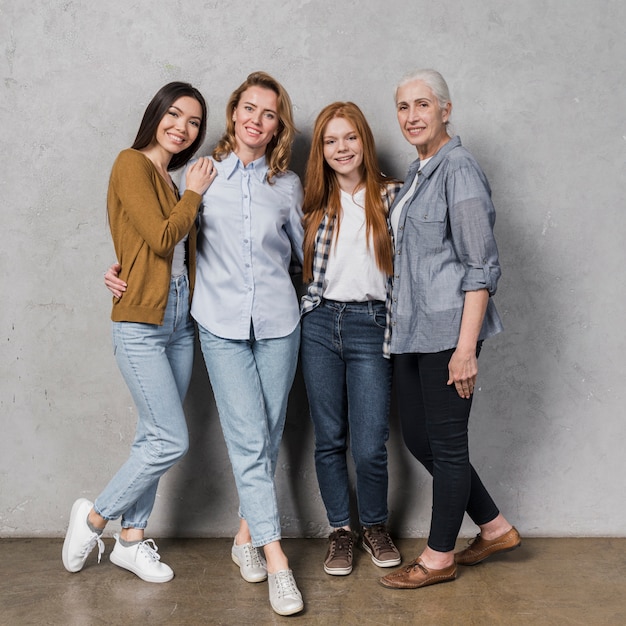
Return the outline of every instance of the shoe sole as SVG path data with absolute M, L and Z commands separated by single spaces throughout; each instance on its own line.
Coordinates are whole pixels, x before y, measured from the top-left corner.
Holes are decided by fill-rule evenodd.
M 273 611 L 279 615 L 283 616 L 287 616 L 295 614 L 301 612 L 304 608 L 304 604 L 302 603 L 298 608 L 287 611 L 280 611 L 278 610 L 270 603 L 271 606 Z
M 246 582 L 253 583 L 257 583 L 264 582 L 267 578 L 267 572 L 263 577 L 259 578 L 246 577 L 241 566 L 240 562 L 238 558 L 235 554 L 231 552 L 231 557 L 233 561 L 240 569 L 240 573 L 242 577 Z
M 144 581 L 154 583 L 163 583 L 168 582 L 174 578 L 174 573 L 166 578 L 160 577 L 156 578 L 140 572 L 131 564 L 120 558 L 113 552 L 112 552 L 109 558 L 111 562 L 121 568 L 128 570 Z
M 62 549 L 62 559 L 64 567 L 68 572 L 75 573 L 82 570 L 86 561 L 86 557 L 78 569 L 72 569 L 68 564 L 69 538 L 73 531 L 77 518 L 75 511 L 85 502 L 91 502 L 86 499 L 82 498 L 75 501 L 72 507 L 70 515 L 70 521 Z
M 324 569 L 325 573 L 330 575 L 337 576 L 345 576 L 350 574 L 353 570 L 352 566 L 347 567 L 343 568 L 328 568 L 324 563 Z
M 514 551 L 522 545 L 521 540 L 518 544 L 509 548 L 502 549 L 491 553 L 476 561 L 472 561 L 471 563 L 465 563 L 456 561 L 457 565 L 466 566 L 474 566 L 479 564 L 483 562 L 489 558 L 496 555 Z
M 452 582 L 456 579 L 456 575 L 453 577 L 448 577 L 444 579 L 430 579 L 419 585 L 396 586 L 392 584 L 387 584 L 383 579 L 379 579 L 379 584 L 387 589 L 402 590 L 411 590 L 418 589 L 437 584 L 441 584 L 445 583 Z
M 364 543 L 362 543 L 361 546 L 370 556 L 373 563 L 379 567 L 384 568 L 393 567 L 397 566 L 401 564 L 401 557 L 392 560 L 382 561 L 376 558 L 373 554 L 370 548 Z

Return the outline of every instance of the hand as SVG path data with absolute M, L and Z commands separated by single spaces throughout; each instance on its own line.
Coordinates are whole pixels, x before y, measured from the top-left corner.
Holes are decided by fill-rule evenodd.
M 466 399 L 470 399 L 474 391 L 478 372 L 478 363 L 475 349 L 470 352 L 465 352 L 461 351 L 457 348 L 454 352 L 451 358 L 448 366 L 449 374 L 448 385 L 454 384 L 457 392 L 460 397 Z
M 117 298 L 121 298 L 127 287 L 127 284 L 117 277 L 121 270 L 121 265 L 117 263 L 112 264 L 104 275 L 104 281 L 105 285 Z
M 186 173 L 186 189 L 189 189 L 201 195 L 207 190 L 217 175 L 217 171 L 212 160 L 205 157 L 201 157 L 189 167 Z

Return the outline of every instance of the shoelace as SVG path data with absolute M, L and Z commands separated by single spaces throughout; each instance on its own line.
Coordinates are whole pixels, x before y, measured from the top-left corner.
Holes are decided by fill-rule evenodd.
M 138 552 L 140 552 L 151 561 L 156 562 L 160 561 L 160 556 L 158 553 L 158 548 L 153 539 L 147 539 L 139 543 L 138 548 Z
M 394 551 L 391 538 L 389 534 L 383 526 L 374 526 L 369 529 L 368 536 L 369 541 L 381 552 L 390 551 Z
M 244 545 L 244 553 L 246 561 L 246 565 L 249 567 L 264 568 L 265 566 L 258 549 L 250 545 Z
M 336 531 L 331 538 L 331 556 L 334 557 L 340 554 L 346 554 L 351 557 L 353 546 L 353 540 L 351 535 L 346 531 L 342 532 Z
M 94 532 L 88 543 L 84 547 L 81 553 L 82 558 L 86 557 L 97 544 L 98 548 L 98 563 L 100 563 L 102 554 L 104 553 L 105 547 L 100 534 Z
M 275 577 L 277 593 L 279 598 L 292 594 L 297 594 L 298 590 L 294 578 L 290 571 L 286 570 L 282 570 L 276 573 Z

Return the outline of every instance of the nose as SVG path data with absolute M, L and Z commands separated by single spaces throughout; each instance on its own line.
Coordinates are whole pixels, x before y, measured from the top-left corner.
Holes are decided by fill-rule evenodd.
M 413 122 L 418 120 L 419 118 L 419 108 L 416 106 L 412 106 L 409 108 L 409 112 L 408 121 Z

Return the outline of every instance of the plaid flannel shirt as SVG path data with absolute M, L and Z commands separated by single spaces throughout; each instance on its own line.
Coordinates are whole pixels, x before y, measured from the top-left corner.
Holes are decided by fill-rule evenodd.
M 305 315 L 320 304 L 323 297 L 325 275 L 327 263 L 331 249 L 334 226 L 334 219 L 330 220 L 326 214 L 321 222 L 317 232 L 313 263 L 313 278 L 301 300 L 301 315 Z M 390 354 L 391 328 L 390 318 L 391 312 L 392 277 L 388 276 L 386 290 L 386 325 L 382 349 L 384 358 L 389 358 Z M 403 185 L 400 181 L 386 183 L 381 192 L 388 214 L 395 197 Z M 393 232 L 387 215 L 387 224 L 389 233 L 393 241 Z

